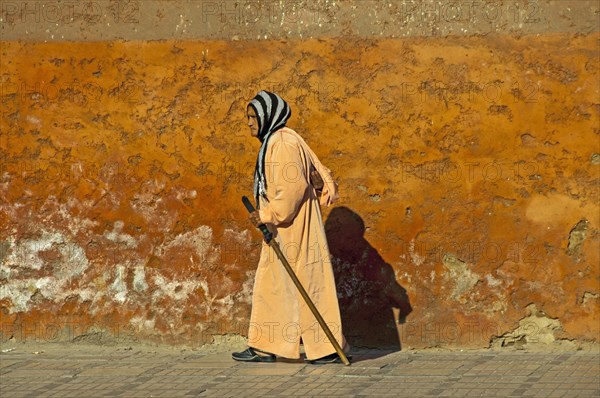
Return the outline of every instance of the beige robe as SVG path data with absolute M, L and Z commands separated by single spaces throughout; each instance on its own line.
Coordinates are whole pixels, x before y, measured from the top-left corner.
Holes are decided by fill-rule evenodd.
M 341 320 L 332 267 L 318 199 L 314 188 L 310 183 L 309 174 L 311 166 L 318 170 L 325 184 L 321 198 L 321 204 L 328 205 L 337 199 L 337 188 L 328 169 L 321 164 L 317 157 L 300 136 L 289 128 L 282 128 L 273 134 L 269 141 L 265 156 L 265 174 L 267 185 L 267 201 L 261 198 L 261 207 L 259 211 L 261 219 L 273 233 L 289 263 L 341 346 L 348 348 L 342 333 Z M 260 258 L 256 274 L 249 331 L 249 346 L 287 358 L 300 358 L 300 337 L 308 359 L 315 359 L 334 353 L 334 348 L 319 325 L 272 248 L 263 242 Z

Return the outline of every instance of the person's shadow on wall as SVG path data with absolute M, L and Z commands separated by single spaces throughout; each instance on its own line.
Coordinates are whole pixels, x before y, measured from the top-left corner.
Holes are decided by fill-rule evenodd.
M 405 318 L 412 310 L 406 290 L 397 283 L 394 271 L 364 237 L 365 229 L 364 221 L 358 214 L 346 207 L 337 207 L 332 209 L 325 223 L 325 228 L 335 276 L 344 334 L 351 346 L 392 350 L 401 350 L 401 345 L 397 325 L 404 322 Z M 393 308 L 399 309 L 399 315 L 397 320 Z

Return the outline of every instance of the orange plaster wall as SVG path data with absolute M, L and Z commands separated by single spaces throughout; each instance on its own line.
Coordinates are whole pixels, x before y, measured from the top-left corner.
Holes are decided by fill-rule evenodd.
M 258 257 L 260 235 L 249 227 L 240 197 L 251 193 L 252 173 L 258 142 L 250 138 L 244 119 L 245 104 L 260 88 L 276 91 L 289 101 L 293 115 L 288 125 L 301 133 L 338 178 L 342 200 L 323 212 L 333 258 L 346 334 L 354 345 L 420 347 L 444 346 L 485 347 L 517 330 L 520 321 L 532 316 L 554 321 L 549 333 L 558 340 L 597 341 L 599 332 L 598 184 L 600 157 L 599 140 L 598 35 L 553 35 L 383 39 L 328 39 L 273 41 L 196 41 L 53 43 L 2 42 L 2 91 L 0 201 L 0 291 L 2 340 L 130 340 L 198 345 L 214 341 L 215 335 L 246 335 L 254 272 Z M 529 342 L 549 332 L 537 323 L 530 323 Z

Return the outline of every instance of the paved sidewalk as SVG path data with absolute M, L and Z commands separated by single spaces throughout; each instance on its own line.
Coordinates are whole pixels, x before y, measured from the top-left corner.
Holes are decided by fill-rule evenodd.
M 458 352 L 404 352 L 360 351 L 352 353 L 355 359 L 349 368 L 341 364 L 316 366 L 299 361 L 283 361 L 272 364 L 240 363 L 232 361 L 228 352 L 216 353 L 204 353 L 200 351 L 153 348 L 132 348 L 97 346 L 37 346 L 43 351 L 32 351 L 31 347 L 16 345 L 13 351 L 0 353 L 0 398 L 36 397 L 258 397 L 298 396 L 307 397 L 512 397 L 600 397 L 600 355 L 596 353 L 572 352 L 545 353 L 476 351 Z M 1 349 L 11 349 L 6 343 Z

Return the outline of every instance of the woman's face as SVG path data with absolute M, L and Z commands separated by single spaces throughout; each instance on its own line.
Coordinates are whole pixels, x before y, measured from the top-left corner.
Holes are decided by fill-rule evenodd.
M 254 137 L 258 137 L 259 130 L 256 112 L 255 111 L 253 107 L 249 106 L 248 108 L 247 106 L 247 113 L 248 125 L 250 129 L 251 135 Z

